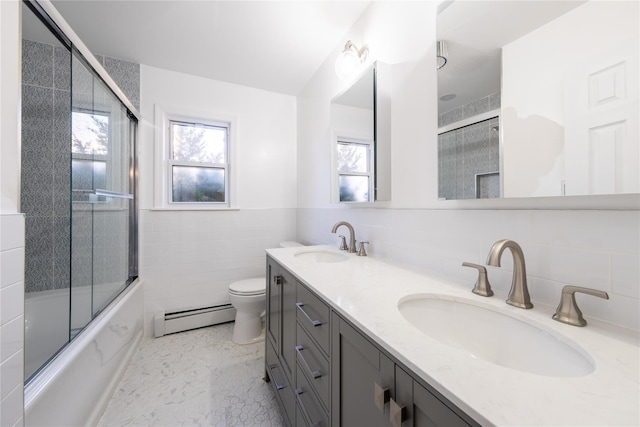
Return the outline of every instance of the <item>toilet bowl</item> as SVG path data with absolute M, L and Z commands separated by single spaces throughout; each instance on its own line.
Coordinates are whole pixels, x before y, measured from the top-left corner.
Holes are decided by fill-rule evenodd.
M 240 344 L 247 344 L 257 342 L 264 340 L 263 325 L 262 317 L 265 310 L 266 286 L 266 278 L 262 276 L 242 280 L 234 282 L 229 285 L 229 296 L 230 302 L 236 310 L 236 314 L 232 337 L 233 342 Z M 290 241 L 280 243 L 280 247 L 288 247 L 303 246 L 299 243 Z
M 265 309 L 265 293 L 266 285 L 264 277 L 257 277 L 234 282 L 229 285 L 229 296 L 230 302 L 236 310 L 235 324 L 234 325 L 232 339 L 236 344 L 247 344 L 260 341 L 264 339 L 262 324 L 262 315 Z

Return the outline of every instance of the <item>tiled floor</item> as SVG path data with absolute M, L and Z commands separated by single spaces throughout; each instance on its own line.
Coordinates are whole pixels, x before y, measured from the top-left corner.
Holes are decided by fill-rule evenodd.
M 144 341 L 126 371 L 98 425 L 105 426 L 281 426 L 282 422 L 274 395 L 269 385 L 263 381 L 264 371 L 264 342 L 247 345 L 236 345 L 231 340 L 233 322 Z

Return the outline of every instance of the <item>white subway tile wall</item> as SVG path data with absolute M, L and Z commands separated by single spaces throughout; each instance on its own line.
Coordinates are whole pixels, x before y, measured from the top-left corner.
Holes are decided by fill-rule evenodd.
M 24 217 L 20 214 L 6 214 L 0 216 L 0 373 L 0 425 L 5 426 L 21 425 L 23 416 L 23 365 L 24 305 Z
M 584 286 L 608 292 L 611 299 L 607 300 L 581 295 L 576 296 L 578 303 L 586 317 L 596 318 L 640 331 L 640 266 L 640 218 L 637 211 L 503 210 L 414 210 L 389 209 L 298 209 L 297 232 L 298 240 L 307 244 L 338 243 L 338 238 L 330 233 L 332 225 L 339 220 L 349 221 L 355 227 L 357 240 L 371 241 L 367 251 L 372 255 L 393 260 L 413 268 L 429 270 L 471 289 L 475 280 L 476 271 L 460 267 L 463 261 L 484 264 L 490 248 L 495 241 L 506 238 L 517 241 L 524 250 L 530 293 L 534 302 L 555 307 L 559 301 L 562 287 L 566 285 Z M 512 262 L 511 255 L 504 253 L 501 268 L 488 267 L 489 278 L 498 297 L 506 297 L 511 283 Z
M 279 246 L 280 241 L 295 240 L 296 210 L 288 208 L 248 209 L 224 211 L 163 211 L 141 210 L 139 218 L 140 247 L 139 274 L 145 281 L 145 336 L 152 336 L 151 321 L 156 312 L 162 311 L 166 312 L 228 303 L 228 286 L 232 281 L 265 275 L 265 249 Z

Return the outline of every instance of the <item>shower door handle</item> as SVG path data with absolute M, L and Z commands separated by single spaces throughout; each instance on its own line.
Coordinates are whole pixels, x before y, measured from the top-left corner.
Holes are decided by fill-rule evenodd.
M 99 196 L 104 196 L 116 198 L 130 199 L 134 199 L 134 198 L 133 194 L 127 193 L 116 192 L 102 189 L 95 189 L 93 193 Z
M 125 193 L 117 192 L 101 189 L 74 189 L 71 191 L 86 194 L 93 194 L 98 196 L 102 196 L 116 198 L 130 199 L 134 199 L 134 195 L 129 193 Z

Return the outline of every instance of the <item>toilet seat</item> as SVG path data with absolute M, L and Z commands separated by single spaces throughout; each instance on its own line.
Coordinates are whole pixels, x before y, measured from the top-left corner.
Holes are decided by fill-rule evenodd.
M 229 285 L 229 293 L 240 296 L 250 296 L 261 295 L 266 293 L 266 285 L 264 276 L 258 278 L 254 278 L 242 280 L 234 282 Z

